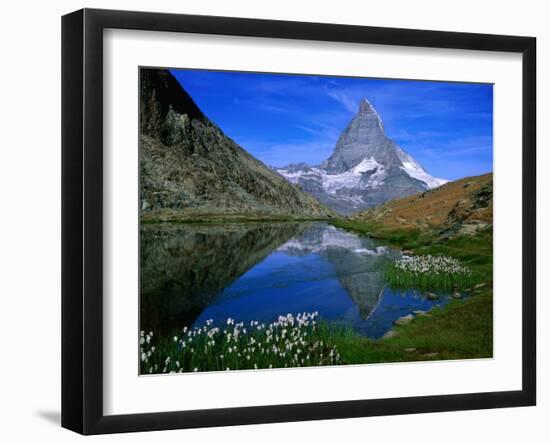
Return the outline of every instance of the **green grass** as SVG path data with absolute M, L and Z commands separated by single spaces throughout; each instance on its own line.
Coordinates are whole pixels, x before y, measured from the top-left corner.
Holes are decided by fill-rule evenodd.
M 388 230 L 375 224 L 340 219 L 329 221 L 334 226 L 376 239 L 382 240 L 400 249 L 413 251 L 415 255 L 443 255 L 453 257 L 472 270 L 475 275 L 475 282 L 492 282 L 493 262 L 493 242 L 492 227 L 487 228 L 473 235 L 466 235 L 450 239 L 440 237 L 435 230 L 427 230 L 423 232 L 419 230 Z
M 336 340 L 335 345 L 339 350 L 341 358 L 343 364 L 353 364 L 432 360 L 462 359 L 475 358 L 490 358 L 493 354 L 492 294 L 490 290 L 485 291 L 464 301 L 453 301 L 444 308 L 435 308 L 426 316 L 417 316 L 413 322 L 407 325 L 394 327 L 398 335 L 390 339 L 382 340 L 357 339 L 353 340 Z
M 178 372 L 256 369 L 334 365 L 482 358 L 492 358 L 493 352 L 492 290 L 486 286 L 469 299 L 452 301 L 444 308 L 434 308 L 426 315 L 418 316 L 409 324 L 395 327 L 398 335 L 390 339 L 375 340 L 362 337 L 356 334 L 351 327 L 341 326 L 319 320 L 313 329 L 312 324 L 302 329 L 303 344 L 287 349 L 287 335 L 283 339 L 281 327 L 274 335 L 278 338 L 267 343 L 264 331 L 248 331 L 230 344 L 226 343 L 222 333 L 214 339 L 214 345 L 207 347 L 208 335 L 203 332 L 200 337 L 193 339 L 194 352 L 190 352 L 190 347 L 181 348 L 181 336 L 160 338 L 152 337 L 149 343 L 142 343 L 141 351 L 145 353 L 153 347 L 155 351 L 141 365 L 141 374 Z M 258 351 L 258 342 L 265 348 L 275 345 L 280 349 L 285 349 L 285 353 L 262 353 Z M 250 338 L 256 341 L 250 346 Z M 285 326 L 288 331 L 295 329 Z M 236 349 L 230 352 L 229 347 Z
M 477 233 L 476 235 L 458 237 L 453 239 L 437 241 L 420 245 L 415 249 L 415 253 L 420 254 L 447 255 L 458 259 L 476 273 L 479 281 L 492 282 L 493 264 L 493 240 L 492 227 Z
M 474 280 L 460 284 L 471 296 L 467 299 L 451 301 L 445 308 L 435 308 L 426 316 L 417 316 L 410 324 L 395 327 L 398 336 L 384 340 L 372 340 L 361 338 L 334 341 L 344 364 L 374 363 L 425 360 L 476 358 L 490 358 L 493 353 L 493 297 L 492 292 L 493 270 L 493 241 L 492 228 L 488 228 L 473 235 L 449 239 L 440 237 L 437 232 L 428 230 L 424 231 L 386 230 L 380 226 L 345 220 L 330 221 L 335 226 L 363 235 L 383 240 L 396 247 L 410 250 L 416 255 L 443 255 L 453 257 L 472 270 Z M 443 286 L 449 285 L 446 281 Z
M 392 262 L 387 265 L 385 271 L 385 276 L 386 280 L 392 287 L 401 288 L 413 288 L 427 290 L 440 290 L 444 291 L 461 290 L 467 290 L 480 281 L 481 276 L 473 272 L 469 267 L 464 265 L 458 258 L 442 255 L 423 254 L 425 255 L 404 256 L 400 259 Z
M 388 230 L 379 225 L 372 223 L 367 223 L 344 219 L 338 219 L 327 221 L 333 226 L 373 238 L 383 240 L 401 249 L 413 249 L 430 242 L 434 239 L 434 233 L 427 231 L 423 232 L 418 229 L 398 229 Z
M 355 334 L 351 328 L 316 320 L 317 313 L 294 317 L 289 314 L 268 325 L 255 322 L 245 324 L 229 319 L 226 325 L 215 327 L 210 321 L 204 326 L 176 332 L 171 336 L 158 338 L 152 334 L 143 332 L 140 341 L 140 372 L 144 374 L 183 372 L 281 368 L 289 367 L 333 365 L 341 364 L 339 353 L 335 345 L 336 341 L 346 341 L 355 339 Z
M 223 333 L 214 337 L 212 346 L 206 345 L 210 339 L 204 331 L 200 337 L 193 337 L 193 353 L 189 345 L 182 349 L 181 340 L 185 334 L 175 335 L 176 340 L 171 337 L 151 337 L 149 343 L 142 343 L 140 352 L 145 353 L 154 349 L 150 356 L 141 361 L 141 374 L 232 370 L 280 368 L 288 367 L 380 363 L 414 361 L 483 358 L 490 358 L 493 354 L 492 290 L 486 286 L 474 296 L 464 300 L 451 301 L 445 308 L 434 308 L 427 315 L 417 316 L 410 324 L 395 327 L 398 335 L 390 339 L 376 340 L 365 338 L 356 334 L 351 327 L 341 326 L 319 320 L 315 326 L 309 325 L 301 329 L 301 342 L 289 340 L 299 344 L 288 349 L 288 338 L 295 327 L 284 326 L 288 331 L 283 338 L 281 326 L 271 335 L 278 338 L 267 342 L 265 331 L 248 331 L 239 335 L 238 339 L 227 343 Z M 264 349 L 271 348 L 270 354 L 258 350 L 258 342 Z M 273 352 L 273 344 L 280 350 L 284 349 L 284 354 Z
M 374 231 L 374 225 L 367 223 L 362 223 L 349 220 L 345 219 L 336 219 L 330 221 L 330 224 L 336 227 L 357 233 L 358 234 L 367 235 L 371 236 Z
M 392 288 L 412 288 L 424 290 L 442 291 L 463 290 L 467 290 L 480 281 L 478 277 L 474 274 L 458 273 L 423 273 L 421 274 L 400 270 L 392 263 L 385 269 L 385 279 Z

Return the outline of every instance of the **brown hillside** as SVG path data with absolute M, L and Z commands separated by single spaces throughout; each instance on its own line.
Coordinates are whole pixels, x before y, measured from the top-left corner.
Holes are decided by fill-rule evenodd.
M 352 220 L 376 224 L 384 229 L 422 229 L 431 228 L 451 234 L 464 234 L 473 233 L 478 229 L 492 224 L 493 212 L 493 173 L 461 179 L 411 197 L 391 201 L 353 216 Z

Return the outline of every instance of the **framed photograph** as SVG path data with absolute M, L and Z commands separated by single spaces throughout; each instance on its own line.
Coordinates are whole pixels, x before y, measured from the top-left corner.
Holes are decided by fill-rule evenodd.
M 93 434 L 536 405 L 536 321 L 535 38 L 233 18 L 84 9 L 62 17 L 62 254 L 62 426 L 83 434 Z

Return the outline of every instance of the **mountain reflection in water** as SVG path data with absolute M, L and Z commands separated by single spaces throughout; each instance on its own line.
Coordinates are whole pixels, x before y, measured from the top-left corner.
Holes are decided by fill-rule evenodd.
M 217 224 L 143 225 L 141 233 L 141 298 L 140 313 L 141 329 L 164 333 L 195 324 L 202 325 L 209 318 L 220 324 L 229 317 L 246 322 L 253 320 L 269 323 L 281 314 L 318 311 L 321 317 L 329 321 L 350 324 L 362 335 L 378 338 L 391 328 L 393 320 L 416 309 L 430 309 L 434 303 L 412 290 L 396 293 L 384 287 L 383 268 L 387 261 L 398 257 L 400 253 L 376 242 L 336 228 L 325 223 L 262 223 Z

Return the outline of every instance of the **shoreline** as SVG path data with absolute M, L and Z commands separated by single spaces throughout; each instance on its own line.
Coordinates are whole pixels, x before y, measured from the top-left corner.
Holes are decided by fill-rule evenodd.
M 360 338 L 357 344 L 346 354 L 346 343 L 341 350 L 342 358 L 372 363 L 400 361 L 442 360 L 472 358 L 491 358 L 493 354 L 492 340 L 493 334 L 492 253 L 492 230 L 469 236 L 462 236 L 440 242 L 435 241 L 434 232 L 397 230 L 380 231 L 372 224 L 345 219 L 331 221 L 334 226 L 356 234 L 385 242 L 390 246 L 416 254 L 438 253 L 463 259 L 468 258 L 469 264 L 482 276 L 481 283 L 469 288 L 469 297 L 464 300 L 453 300 L 446 307 L 433 309 L 426 315 L 415 315 L 410 323 L 392 328 L 387 332 L 394 331 L 388 338 L 376 339 Z M 447 337 L 442 342 L 441 337 Z
M 493 233 L 489 231 L 471 236 L 437 242 L 432 232 L 415 232 L 410 235 L 405 231 L 379 233 L 369 224 L 346 219 L 239 216 L 233 217 L 204 215 L 194 218 L 171 220 L 141 220 L 144 226 L 154 224 L 195 224 L 216 225 L 228 223 L 278 223 L 323 222 L 360 236 L 365 236 L 379 240 L 394 248 L 405 249 L 414 254 L 434 253 L 455 256 L 464 260 L 484 275 L 483 288 L 469 288 L 467 299 L 452 301 L 443 308 L 434 308 L 425 315 L 417 315 L 407 324 L 392 327 L 389 331 L 396 331 L 391 338 L 372 339 L 355 334 L 339 338 L 336 344 L 342 358 L 342 364 L 362 364 L 392 362 L 483 358 L 491 358 L 493 354 L 492 341 L 492 250 L 486 250 Z
M 140 216 L 140 225 L 163 224 L 211 224 L 232 223 L 236 222 L 245 223 L 291 222 L 325 222 L 329 223 L 335 218 L 315 217 L 296 217 L 283 215 L 279 216 L 269 215 L 271 216 L 235 215 L 198 215 L 182 217 L 161 217 L 146 216 Z

